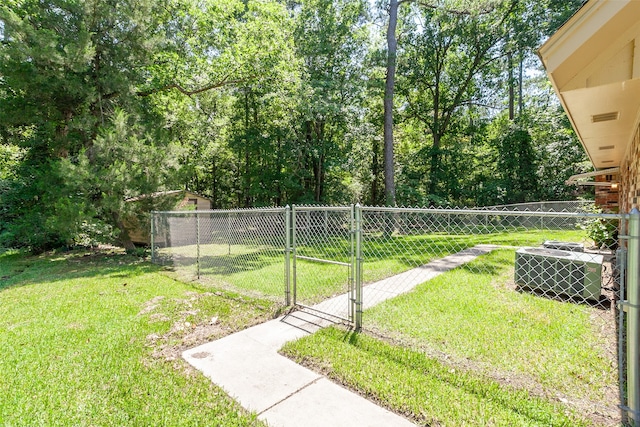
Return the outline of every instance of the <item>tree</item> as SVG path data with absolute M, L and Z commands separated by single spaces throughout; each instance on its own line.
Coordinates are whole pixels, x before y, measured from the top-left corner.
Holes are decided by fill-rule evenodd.
M 396 33 L 398 14 L 399 0 L 389 0 L 389 4 L 388 11 L 389 17 L 387 29 L 387 57 L 384 102 L 384 162 L 385 205 L 390 206 L 396 206 L 395 172 L 394 149 L 393 124 L 394 93 L 395 89 L 395 80 L 397 56 L 397 42 Z
M 327 183 L 335 187 L 341 186 L 338 176 L 345 167 L 344 155 L 349 151 L 348 142 L 345 138 L 350 122 L 357 122 L 359 111 L 358 105 L 363 95 L 363 59 L 366 53 L 368 34 L 364 25 L 365 2 L 350 0 L 305 0 L 300 2 L 297 13 L 296 48 L 303 64 L 302 84 L 298 106 L 300 122 L 297 129 L 299 165 L 298 173 L 302 180 L 303 198 L 316 203 L 327 202 Z
M 496 175 L 498 179 L 498 184 L 504 195 L 503 204 L 519 203 L 538 200 L 537 196 L 538 182 L 537 184 L 538 160 L 532 144 L 532 139 L 528 131 L 515 125 L 506 125 L 499 130 L 500 135 L 496 141 L 498 157 Z
M 254 206 L 280 204 L 284 199 L 286 191 L 286 168 L 289 164 L 291 138 L 292 102 L 299 84 L 300 63 L 295 55 L 293 41 L 294 23 L 284 5 L 274 2 L 250 2 L 233 20 L 215 21 L 228 36 L 226 54 L 230 55 L 227 71 L 234 67 L 236 75 L 245 77 L 223 87 L 219 90 L 199 93 L 187 103 L 188 109 L 178 107 L 179 116 L 176 133 L 181 139 L 186 185 L 190 188 L 211 196 L 215 207 Z M 185 27 L 197 27 L 197 20 Z M 207 55 L 205 43 L 201 55 Z M 207 38 L 208 30 L 199 37 Z
M 158 117 L 145 109 L 145 101 L 136 95 L 136 89 L 146 79 L 142 71 L 150 62 L 150 53 L 159 39 L 159 24 L 163 9 L 155 2 L 122 3 L 118 7 L 102 2 L 51 1 L 45 3 L 27 0 L 18 2 L 11 1 L 0 7 L 0 17 L 10 38 L 0 46 L 0 94 L 0 127 L 11 143 L 25 149 L 25 154 L 18 175 L 2 198 L 6 208 L 3 212 L 3 239 L 14 245 L 26 245 L 35 250 L 43 250 L 49 247 L 73 243 L 73 236 L 79 232 L 82 224 L 91 220 L 96 213 L 95 205 L 100 204 L 101 194 L 83 193 L 78 181 L 67 166 L 80 164 L 83 154 L 91 162 L 94 142 L 99 130 L 118 107 L 140 111 L 143 119 L 153 127 Z M 38 243 L 33 240 L 33 233 L 40 235 Z
M 368 2 L 357 0 L 182 0 L 102 2 L 95 0 L 7 0 L 0 10 L 0 243 L 40 250 L 90 240 L 92 234 L 109 237 L 131 248 L 123 218 L 144 212 L 123 200 L 156 191 L 183 188 L 210 196 L 216 208 L 293 203 L 339 203 L 362 201 L 373 204 L 448 204 L 487 203 L 504 199 L 507 178 L 499 174 L 498 165 L 511 169 L 519 198 L 567 195 L 553 167 L 568 173 L 575 168 L 558 160 L 557 151 L 567 150 L 577 162 L 581 153 L 564 121 L 556 120 L 557 108 L 541 105 L 522 67 L 533 70 L 531 49 L 578 5 L 552 0 L 444 1 L 393 0 L 383 9 L 389 23 L 378 35 L 366 20 Z M 500 128 L 520 150 L 512 156 L 536 156 L 538 188 L 525 188 L 520 175 L 531 177 L 534 171 L 517 169 L 506 152 L 497 151 L 508 141 L 491 133 Z M 513 109 L 514 128 L 502 124 L 503 109 Z M 516 91 L 520 108 L 515 115 Z
M 403 80 L 399 90 L 406 105 L 404 116 L 422 123 L 431 141 L 431 147 L 427 157 L 429 165 L 428 194 L 438 197 L 447 196 L 440 187 L 444 171 L 442 167 L 443 143 L 449 133 L 460 127 L 459 114 L 482 104 L 484 76 L 491 72 L 493 64 L 503 56 L 501 47 L 505 42 L 509 20 L 513 10 L 513 1 L 481 13 L 459 13 L 431 8 L 416 8 L 418 24 L 413 26 L 413 31 L 407 35 L 405 54 L 399 70 Z
M 285 8 L 278 3 L 232 0 L 196 2 L 192 0 L 116 2 L 57 0 L 42 2 L 33 0 L 11 1 L 0 6 L 0 19 L 9 38 L 0 48 L 0 132 L 9 143 L 26 150 L 17 175 L 4 194 L 0 233 L 7 244 L 28 246 L 35 250 L 72 243 L 86 223 L 104 223 L 112 227 L 123 246 L 132 247 L 122 221 L 125 198 L 172 186 L 178 174 L 171 154 L 182 136 L 172 132 L 173 112 L 163 102 L 182 108 L 191 108 L 180 97 L 204 96 L 207 92 L 276 75 L 289 61 L 282 56 L 288 52 L 277 43 Z M 106 167 L 119 171 L 120 176 L 106 175 L 113 181 L 109 192 L 100 182 L 91 181 L 91 172 L 104 171 Z M 45 237 L 37 244 L 30 243 L 30 229 Z M 127 165 L 115 168 L 104 164 L 104 158 Z M 144 162 L 146 179 L 141 179 L 137 162 Z M 57 184 L 54 189 L 46 184 L 50 179 Z M 122 132 L 121 123 L 127 123 L 127 132 Z

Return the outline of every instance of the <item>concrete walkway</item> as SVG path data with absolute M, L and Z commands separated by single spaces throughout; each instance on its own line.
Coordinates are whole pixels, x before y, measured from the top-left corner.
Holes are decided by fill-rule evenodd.
M 273 427 L 360 426 L 400 427 L 413 425 L 410 421 L 383 408 L 279 354 L 278 350 L 287 342 L 304 336 L 332 323 L 300 310 L 283 317 L 261 324 L 183 352 L 183 358 L 222 388 L 248 410 L 257 412 L 259 418 Z M 479 245 L 473 248 L 451 255 L 362 288 L 364 309 L 408 291 L 418 285 L 496 248 L 488 245 Z M 313 308 L 344 306 L 344 312 L 335 314 L 345 316 L 347 312 L 348 295 L 341 295 L 319 304 Z

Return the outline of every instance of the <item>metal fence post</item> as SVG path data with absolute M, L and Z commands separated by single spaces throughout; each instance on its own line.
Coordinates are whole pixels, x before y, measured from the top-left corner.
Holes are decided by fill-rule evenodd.
M 297 241 L 296 234 L 297 236 L 296 221 L 296 209 L 295 205 L 292 205 L 291 215 L 292 231 L 292 248 L 291 250 L 293 261 L 293 305 L 296 305 L 297 301 L 297 284 L 296 257 L 297 253 L 296 252 Z
M 329 230 L 328 211 L 325 210 L 324 213 L 324 225 L 323 223 L 324 229 L 324 234 L 327 235 L 329 234 Z
M 362 261 L 363 263 L 362 254 L 362 208 L 360 204 L 356 204 L 355 209 L 355 327 L 356 331 L 361 330 L 362 324 Z
M 195 217 L 196 215 L 196 250 L 197 276 L 198 281 L 200 278 L 200 221 L 199 214 L 196 210 Z
M 350 256 L 349 278 L 348 277 L 349 285 L 349 293 L 348 316 L 351 322 L 355 322 L 355 280 L 354 278 L 356 265 L 355 244 L 355 208 L 353 204 L 350 207 L 350 221 L 349 225 L 350 235 Z
M 291 243 L 291 209 L 289 205 L 287 205 L 284 210 L 285 220 L 285 261 L 284 259 L 285 267 L 285 301 L 287 306 L 291 306 L 290 289 L 290 265 Z
M 625 308 L 623 304 L 626 293 L 626 279 L 628 263 L 627 258 L 629 233 L 626 214 L 620 216 L 618 243 L 619 241 L 619 246 L 616 252 L 616 266 L 618 270 L 618 284 L 619 282 L 617 309 L 618 325 L 618 379 L 621 417 L 621 425 L 628 425 L 628 414 L 626 410 L 626 387 L 625 383 L 626 363 L 625 357 L 626 353 L 625 332 L 624 327 L 625 323 Z
M 633 208 L 629 216 L 629 231 L 627 281 L 627 373 L 627 399 L 631 422 L 632 426 L 640 426 L 640 375 L 639 368 L 640 358 L 639 337 L 640 315 L 640 212 L 637 208 Z
M 156 212 L 152 211 L 150 215 L 150 220 L 151 218 L 150 225 L 151 228 L 150 233 L 151 256 L 151 262 L 155 264 L 155 218 Z
M 232 254 L 231 253 L 231 243 L 232 237 L 231 222 L 231 213 L 228 214 L 227 223 L 227 237 L 228 251 L 228 255 Z

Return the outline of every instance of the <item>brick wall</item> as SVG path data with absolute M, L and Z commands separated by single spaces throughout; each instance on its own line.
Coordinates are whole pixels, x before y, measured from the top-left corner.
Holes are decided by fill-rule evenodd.
M 625 213 L 629 212 L 633 207 L 640 208 L 640 127 L 637 128 L 631 145 L 628 149 L 626 155 L 621 164 L 620 169 L 621 180 L 620 195 L 620 210 Z
M 602 208 L 606 212 L 618 212 L 619 206 L 619 187 L 615 188 L 610 186 L 595 186 L 595 201 L 596 205 Z M 595 181 L 608 183 L 613 182 L 617 182 L 621 179 L 618 175 L 599 175 L 595 177 Z

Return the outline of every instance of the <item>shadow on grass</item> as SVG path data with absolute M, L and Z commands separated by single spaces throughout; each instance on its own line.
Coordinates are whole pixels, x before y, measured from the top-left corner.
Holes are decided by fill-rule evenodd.
M 196 256 L 176 256 L 165 263 L 177 268 L 191 268 L 195 269 L 199 261 L 200 274 L 205 275 L 215 275 L 226 276 L 238 273 L 253 271 L 261 269 L 277 263 L 284 264 L 284 254 L 278 254 L 272 249 L 260 250 L 254 252 L 234 255 L 200 256 L 199 260 Z
M 451 234 L 435 233 L 416 235 L 365 235 L 362 246 L 365 265 L 372 265 L 379 262 L 394 261 L 406 270 L 423 265 L 431 261 L 472 247 L 479 244 L 512 245 L 540 244 L 554 231 L 544 230 L 544 237 L 539 230 L 530 232 L 517 230 L 513 232 L 503 232 L 487 234 Z M 270 265 L 284 261 L 284 252 L 276 247 L 242 254 L 216 255 L 202 255 L 198 260 L 194 254 L 181 255 L 175 254 L 168 257 L 164 264 L 185 268 L 195 268 L 199 260 L 200 274 L 220 275 L 222 276 L 265 268 Z M 314 258 L 345 262 L 351 262 L 352 240 L 344 235 L 318 235 L 306 236 L 296 247 L 297 254 Z M 488 266 L 478 270 L 468 270 L 476 273 L 494 271 L 493 267 Z
M 611 310 L 613 304 L 610 298 L 605 295 L 600 295 L 598 300 L 587 299 L 573 295 L 566 294 L 553 291 L 539 289 L 520 285 L 516 285 L 515 290 L 520 293 L 525 293 L 550 300 L 555 301 L 574 304 L 581 305 L 605 311 Z
M 542 425 L 550 421 L 540 409 L 540 404 L 525 391 L 505 388 L 494 381 L 480 375 L 475 375 L 471 372 L 460 371 L 452 369 L 436 359 L 425 356 L 423 353 L 381 341 L 361 333 L 350 330 L 343 333 L 341 340 L 349 345 L 366 354 L 369 362 L 385 364 L 390 363 L 400 368 L 404 372 L 418 372 L 442 383 L 476 397 L 480 401 L 490 401 L 508 411 L 518 415 L 537 425 Z M 423 421 L 424 416 L 421 410 L 417 407 L 417 413 L 412 413 L 413 418 L 419 421 Z M 398 377 L 398 388 L 402 388 L 403 379 Z
M 511 231 L 505 231 L 486 234 L 455 234 L 433 233 L 418 235 L 395 235 L 391 236 L 379 235 L 365 235 L 363 242 L 363 252 L 366 262 L 373 262 L 385 260 L 396 260 L 408 268 L 420 266 L 436 258 L 442 257 L 468 249 L 480 244 L 488 244 L 500 246 L 523 246 L 538 245 L 558 233 L 566 233 L 566 230 L 537 230 L 527 231 L 518 229 Z
M 495 257 L 493 258 L 483 257 L 476 262 L 466 263 L 456 268 L 458 269 L 473 274 L 477 274 L 497 276 L 506 272 L 508 268 L 513 267 L 515 260 L 515 254 L 508 259 L 504 259 Z
M 51 252 L 40 255 L 29 255 L 25 253 L 0 254 L 0 292 L 13 287 L 81 278 L 108 277 L 128 278 L 162 270 L 162 268 L 136 257 L 128 255 L 122 252 L 104 252 L 72 251 L 68 252 Z

